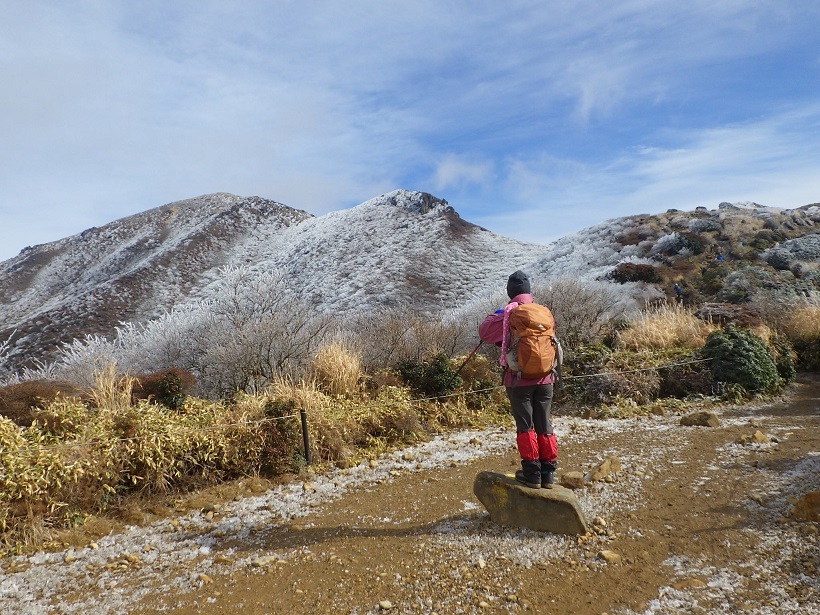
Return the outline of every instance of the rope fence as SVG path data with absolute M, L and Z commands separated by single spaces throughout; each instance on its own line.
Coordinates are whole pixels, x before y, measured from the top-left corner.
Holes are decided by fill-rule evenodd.
M 303 409 L 296 413 L 250 421 L 228 423 L 188 429 L 175 432 L 176 435 L 192 435 L 196 433 L 235 428 L 256 428 L 266 424 L 292 418 L 300 418 L 306 462 L 309 466 L 311 462 L 310 443 L 307 419 L 308 411 Z M 692 361 L 681 362 L 658 366 L 571 376 L 564 376 L 561 380 L 568 380 L 625 374 L 666 369 L 705 362 L 711 359 L 697 359 Z M 58 444 L 28 447 L 24 450 L 30 454 L 42 452 L 92 446 L 100 442 L 91 440 L 87 441 L 66 442 Z M 490 392 L 505 388 L 504 384 L 487 388 L 412 399 L 410 403 L 417 403 Z M 155 433 L 107 440 L 106 443 L 122 443 L 133 442 L 155 437 Z

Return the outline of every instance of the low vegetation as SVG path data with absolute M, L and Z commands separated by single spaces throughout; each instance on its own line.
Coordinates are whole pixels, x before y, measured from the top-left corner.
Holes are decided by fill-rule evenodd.
M 8 551 L 39 544 L 57 530 L 81 526 L 94 516 L 118 514 L 137 498 L 163 494 L 171 497 L 190 490 L 248 476 L 278 477 L 304 471 L 307 462 L 348 466 L 442 430 L 510 422 L 498 364 L 498 348 L 484 346 L 465 364 L 479 320 L 494 307 L 435 321 L 404 310 L 383 310 L 344 331 L 283 297 L 268 301 L 262 287 L 243 288 L 241 271 L 227 278 L 234 302 L 216 301 L 217 314 L 194 310 L 169 315 L 143 328 L 124 326 L 115 341 L 87 337 L 66 349 L 62 362 L 0 389 L 0 541 Z M 565 350 L 564 384 L 557 395 L 557 411 L 605 418 L 687 411 L 694 404 L 776 393 L 802 369 L 820 368 L 820 307 L 811 301 L 763 310 L 752 324 L 748 309 L 701 310 L 669 301 L 632 314 L 622 314 L 604 287 L 585 287 L 573 280 L 534 289 L 535 298 L 553 308 Z M 697 253 L 689 236 L 678 235 L 663 242 L 664 254 Z M 308 422 L 309 450 L 303 448 L 302 413 Z

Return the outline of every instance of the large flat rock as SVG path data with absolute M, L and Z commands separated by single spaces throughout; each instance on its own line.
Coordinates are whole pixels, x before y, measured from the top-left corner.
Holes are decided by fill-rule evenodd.
M 499 525 L 532 529 L 538 531 L 575 535 L 588 533 L 587 523 L 573 490 L 557 485 L 547 489 L 532 489 L 516 481 L 513 474 L 504 474 L 485 470 L 476 476 L 473 490 L 476 496 L 488 511 L 492 520 Z

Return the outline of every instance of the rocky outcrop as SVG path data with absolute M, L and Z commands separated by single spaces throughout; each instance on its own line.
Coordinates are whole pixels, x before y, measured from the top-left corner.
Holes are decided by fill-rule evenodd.
M 588 530 L 587 523 L 576 497 L 570 489 L 555 485 L 546 489 L 535 489 L 529 488 L 516 481 L 513 475 L 485 471 L 478 474 L 475 480 L 473 490 L 475 495 L 488 511 L 492 520 L 500 525 L 568 535 L 586 534 Z

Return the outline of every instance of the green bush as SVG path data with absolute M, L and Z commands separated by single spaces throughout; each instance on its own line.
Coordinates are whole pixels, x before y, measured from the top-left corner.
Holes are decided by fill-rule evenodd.
M 786 338 L 778 337 L 773 340 L 772 344 L 775 354 L 775 362 L 779 377 L 786 383 L 792 382 L 796 377 L 796 354 L 792 346 Z
M 403 380 L 415 393 L 430 396 L 445 394 L 451 392 L 462 385 L 462 380 L 451 366 L 449 358 L 443 353 L 439 353 L 429 360 L 406 359 L 400 362 L 397 368 Z
M 662 279 L 657 267 L 651 265 L 621 262 L 605 276 L 616 283 L 636 282 L 661 283 Z
M 772 392 L 778 389 L 782 383 L 773 354 L 763 340 L 747 330 L 731 326 L 714 332 L 709 335 L 701 352 L 704 357 L 711 360 L 710 367 L 715 381 L 738 384 L 750 393 L 763 392 Z

